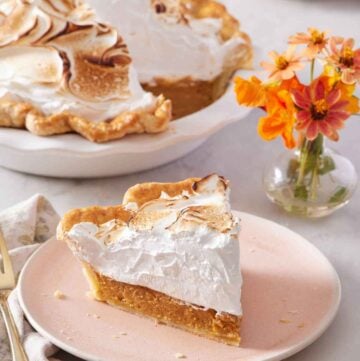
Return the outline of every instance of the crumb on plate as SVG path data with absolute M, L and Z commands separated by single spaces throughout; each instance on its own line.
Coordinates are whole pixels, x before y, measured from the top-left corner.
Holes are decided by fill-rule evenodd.
M 186 359 L 186 356 L 184 354 L 180 353 L 176 353 L 175 356 L 176 359 Z
M 288 324 L 292 322 L 291 320 L 285 319 L 280 319 L 279 322 L 284 324 Z
M 299 311 L 295 310 L 291 310 L 287 312 L 290 314 L 294 314 L 293 315 L 299 314 Z
M 56 290 L 54 293 L 54 297 L 58 299 L 65 299 L 66 297 L 64 293 L 59 290 Z

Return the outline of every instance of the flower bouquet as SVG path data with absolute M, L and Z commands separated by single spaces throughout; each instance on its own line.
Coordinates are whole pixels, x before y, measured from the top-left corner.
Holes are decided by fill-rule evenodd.
M 307 33 L 299 33 L 289 38 L 287 51 L 281 54 L 274 51 L 269 53 L 272 62 L 261 62 L 262 67 L 269 73 L 267 80 L 263 81 L 253 75 L 249 80 L 237 77 L 235 81 L 235 91 L 239 104 L 263 109 L 267 114 L 259 119 L 258 131 L 263 140 L 272 140 L 281 136 L 287 149 L 297 149 L 282 156 L 270 165 L 264 176 L 265 189 L 270 199 L 288 211 L 314 217 L 326 215 L 347 203 L 357 183 L 356 172 L 350 161 L 325 146 L 324 137 L 338 142 L 339 132 L 349 118 L 359 112 L 360 108 L 359 98 L 355 95 L 356 87 L 360 82 L 360 49 L 354 49 L 354 40 L 335 36 L 330 36 L 325 32 L 310 27 Z M 300 72 L 307 69 L 309 73 L 308 84 L 301 81 Z

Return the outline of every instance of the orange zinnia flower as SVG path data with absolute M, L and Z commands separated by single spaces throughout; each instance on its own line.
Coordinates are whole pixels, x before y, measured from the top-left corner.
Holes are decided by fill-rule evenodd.
M 326 46 L 328 42 L 328 38 L 326 36 L 326 32 L 322 32 L 315 28 L 309 28 L 307 33 L 299 33 L 289 38 L 289 44 L 296 45 L 303 44 L 307 46 L 304 52 L 304 55 L 311 60 L 315 58 Z
M 304 131 L 305 135 L 309 140 L 313 140 L 321 133 L 333 140 L 338 140 L 339 136 L 337 130 L 341 129 L 344 125 L 345 120 L 349 118 L 351 114 L 347 109 L 349 102 L 342 97 L 342 92 L 338 87 L 327 91 L 327 83 L 328 79 L 325 77 L 321 77 L 312 82 L 310 86 L 306 86 L 303 91 L 293 91 L 295 105 L 299 108 L 297 115 L 297 122 L 296 129 Z
M 341 79 L 344 83 L 349 84 L 353 84 L 356 82 L 360 82 L 360 48 L 355 50 L 354 47 L 354 39 L 345 39 L 337 37 L 332 37 L 330 40 L 330 44 L 331 54 L 328 58 L 329 63 L 333 65 L 341 74 Z
M 357 98 L 354 94 L 354 93 L 356 89 L 356 85 L 354 84 L 346 84 L 342 82 L 338 82 L 336 85 L 337 88 L 340 89 L 341 93 L 341 99 L 347 101 L 348 105 L 346 109 L 349 113 L 354 114 L 356 114 L 360 112 L 360 103 L 359 98 Z
M 237 98 L 238 103 L 250 107 L 263 107 L 266 102 L 266 93 L 265 88 L 260 79 L 254 76 L 253 76 L 248 80 L 244 79 L 240 77 L 235 77 L 235 91 Z
M 258 125 L 258 131 L 260 136 L 265 140 L 272 140 L 281 135 L 287 148 L 294 148 L 296 144 L 293 134 L 294 125 L 296 121 L 295 114 L 295 108 L 289 89 L 295 89 L 302 90 L 303 86 L 296 76 L 291 79 L 277 83 L 263 84 L 257 77 L 252 77 L 248 80 L 238 77 L 235 80 L 235 90 L 239 104 L 252 107 L 260 107 L 266 111 L 267 115 L 261 118 Z
M 265 140 L 272 140 L 280 136 L 282 137 L 287 148 L 294 148 L 296 144 L 293 134 L 293 130 L 296 119 L 295 118 L 295 108 L 289 92 L 286 90 L 273 89 L 268 95 L 268 98 L 266 106 L 267 115 L 261 118 L 260 118 L 258 126 L 258 134 Z
M 356 114 L 360 112 L 360 102 L 359 98 L 354 95 L 356 88 L 356 84 L 346 84 L 341 81 L 341 74 L 334 72 L 334 69 L 329 66 L 325 66 L 324 72 L 322 76 L 324 85 L 326 86 L 326 91 L 331 91 L 335 87 L 341 90 L 341 99 L 348 102 L 347 111 L 352 114 Z
M 291 79 L 282 81 L 282 82 L 276 85 L 268 85 L 266 89 L 267 99 L 265 109 L 268 115 L 259 119 L 258 129 L 259 135 L 266 140 L 272 140 L 279 136 L 283 138 L 285 146 L 290 149 L 295 147 L 296 143 L 293 132 L 296 121 L 296 109 L 289 90 L 297 90 L 301 91 L 304 87 L 299 81 L 296 76 Z
M 270 52 L 269 56 L 273 61 L 273 63 L 266 62 L 262 62 L 261 65 L 264 69 L 270 72 L 269 78 L 274 81 L 287 80 L 292 78 L 295 76 L 295 72 L 304 68 L 304 64 L 300 61 L 301 57 L 295 54 L 296 46 L 290 46 L 286 52 L 282 54 L 279 54 L 275 51 Z

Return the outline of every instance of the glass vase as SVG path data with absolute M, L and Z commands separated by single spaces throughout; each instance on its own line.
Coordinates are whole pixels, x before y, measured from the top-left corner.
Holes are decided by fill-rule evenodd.
M 357 185 L 357 175 L 354 166 L 349 160 L 330 148 L 326 147 L 323 136 L 319 135 L 316 139 L 311 141 L 304 139 L 299 148 L 293 151 L 287 151 L 274 160 L 265 171 L 263 181 L 264 187 L 268 198 L 288 212 L 308 217 L 322 217 L 330 214 L 348 203 Z

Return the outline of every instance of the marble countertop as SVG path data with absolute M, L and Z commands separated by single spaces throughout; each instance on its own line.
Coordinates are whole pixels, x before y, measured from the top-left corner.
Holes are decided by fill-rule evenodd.
M 135 183 L 147 181 L 174 181 L 192 176 L 202 176 L 214 172 L 220 173 L 232 181 L 232 203 L 234 208 L 270 219 L 288 227 L 304 236 L 321 250 L 330 260 L 339 274 L 343 288 L 343 298 L 339 312 L 334 322 L 324 335 L 315 343 L 289 360 L 296 361 L 359 361 L 360 346 L 360 189 L 358 189 L 349 205 L 328 218 L 313 220 L 297 218 L 284 213 L 268 201 L 262 189 L 261 178 L 265 164 L 283 150 L 280 140 L 268 144 L 260 140 L 256 133 L 257 120 L 262 113 L 256 110 L 250 113 L 248 117 L 228 127 L 212 137 L 201 147 L 188 156 L 173 163 L 147 172 L 114 178 L 81 180 L 42 178 L 18 173 L 0 168 L 0 210 L 29 197 L 35 193 L 41 193 L 48 197 L 61 214 L 71 207 L 86 206 L 92 204 L 106 205 L 119 203 L 125 190 Z M 360 1 L 342 0 L 248 0 L 238 1 L 232 0 L 230 6 L 234 12 L 238 12 L 244 27 L 252 36 L 258 53 L 275 49 L 280 50 L 284 47 L 287 35 L 314 26 L 326 29 L 332 29 L 334 33 L 346 36 L 356 36 L 360 41 Z M 354 117 L 348 121 L 346 127 L 341 133 L 341 141 L 330 145 L 352 160 L 360 173 L 360 154 L 359 150 L 360 120 Z M 73 360 L 72 356 L 60 355 L 61 360 Z

